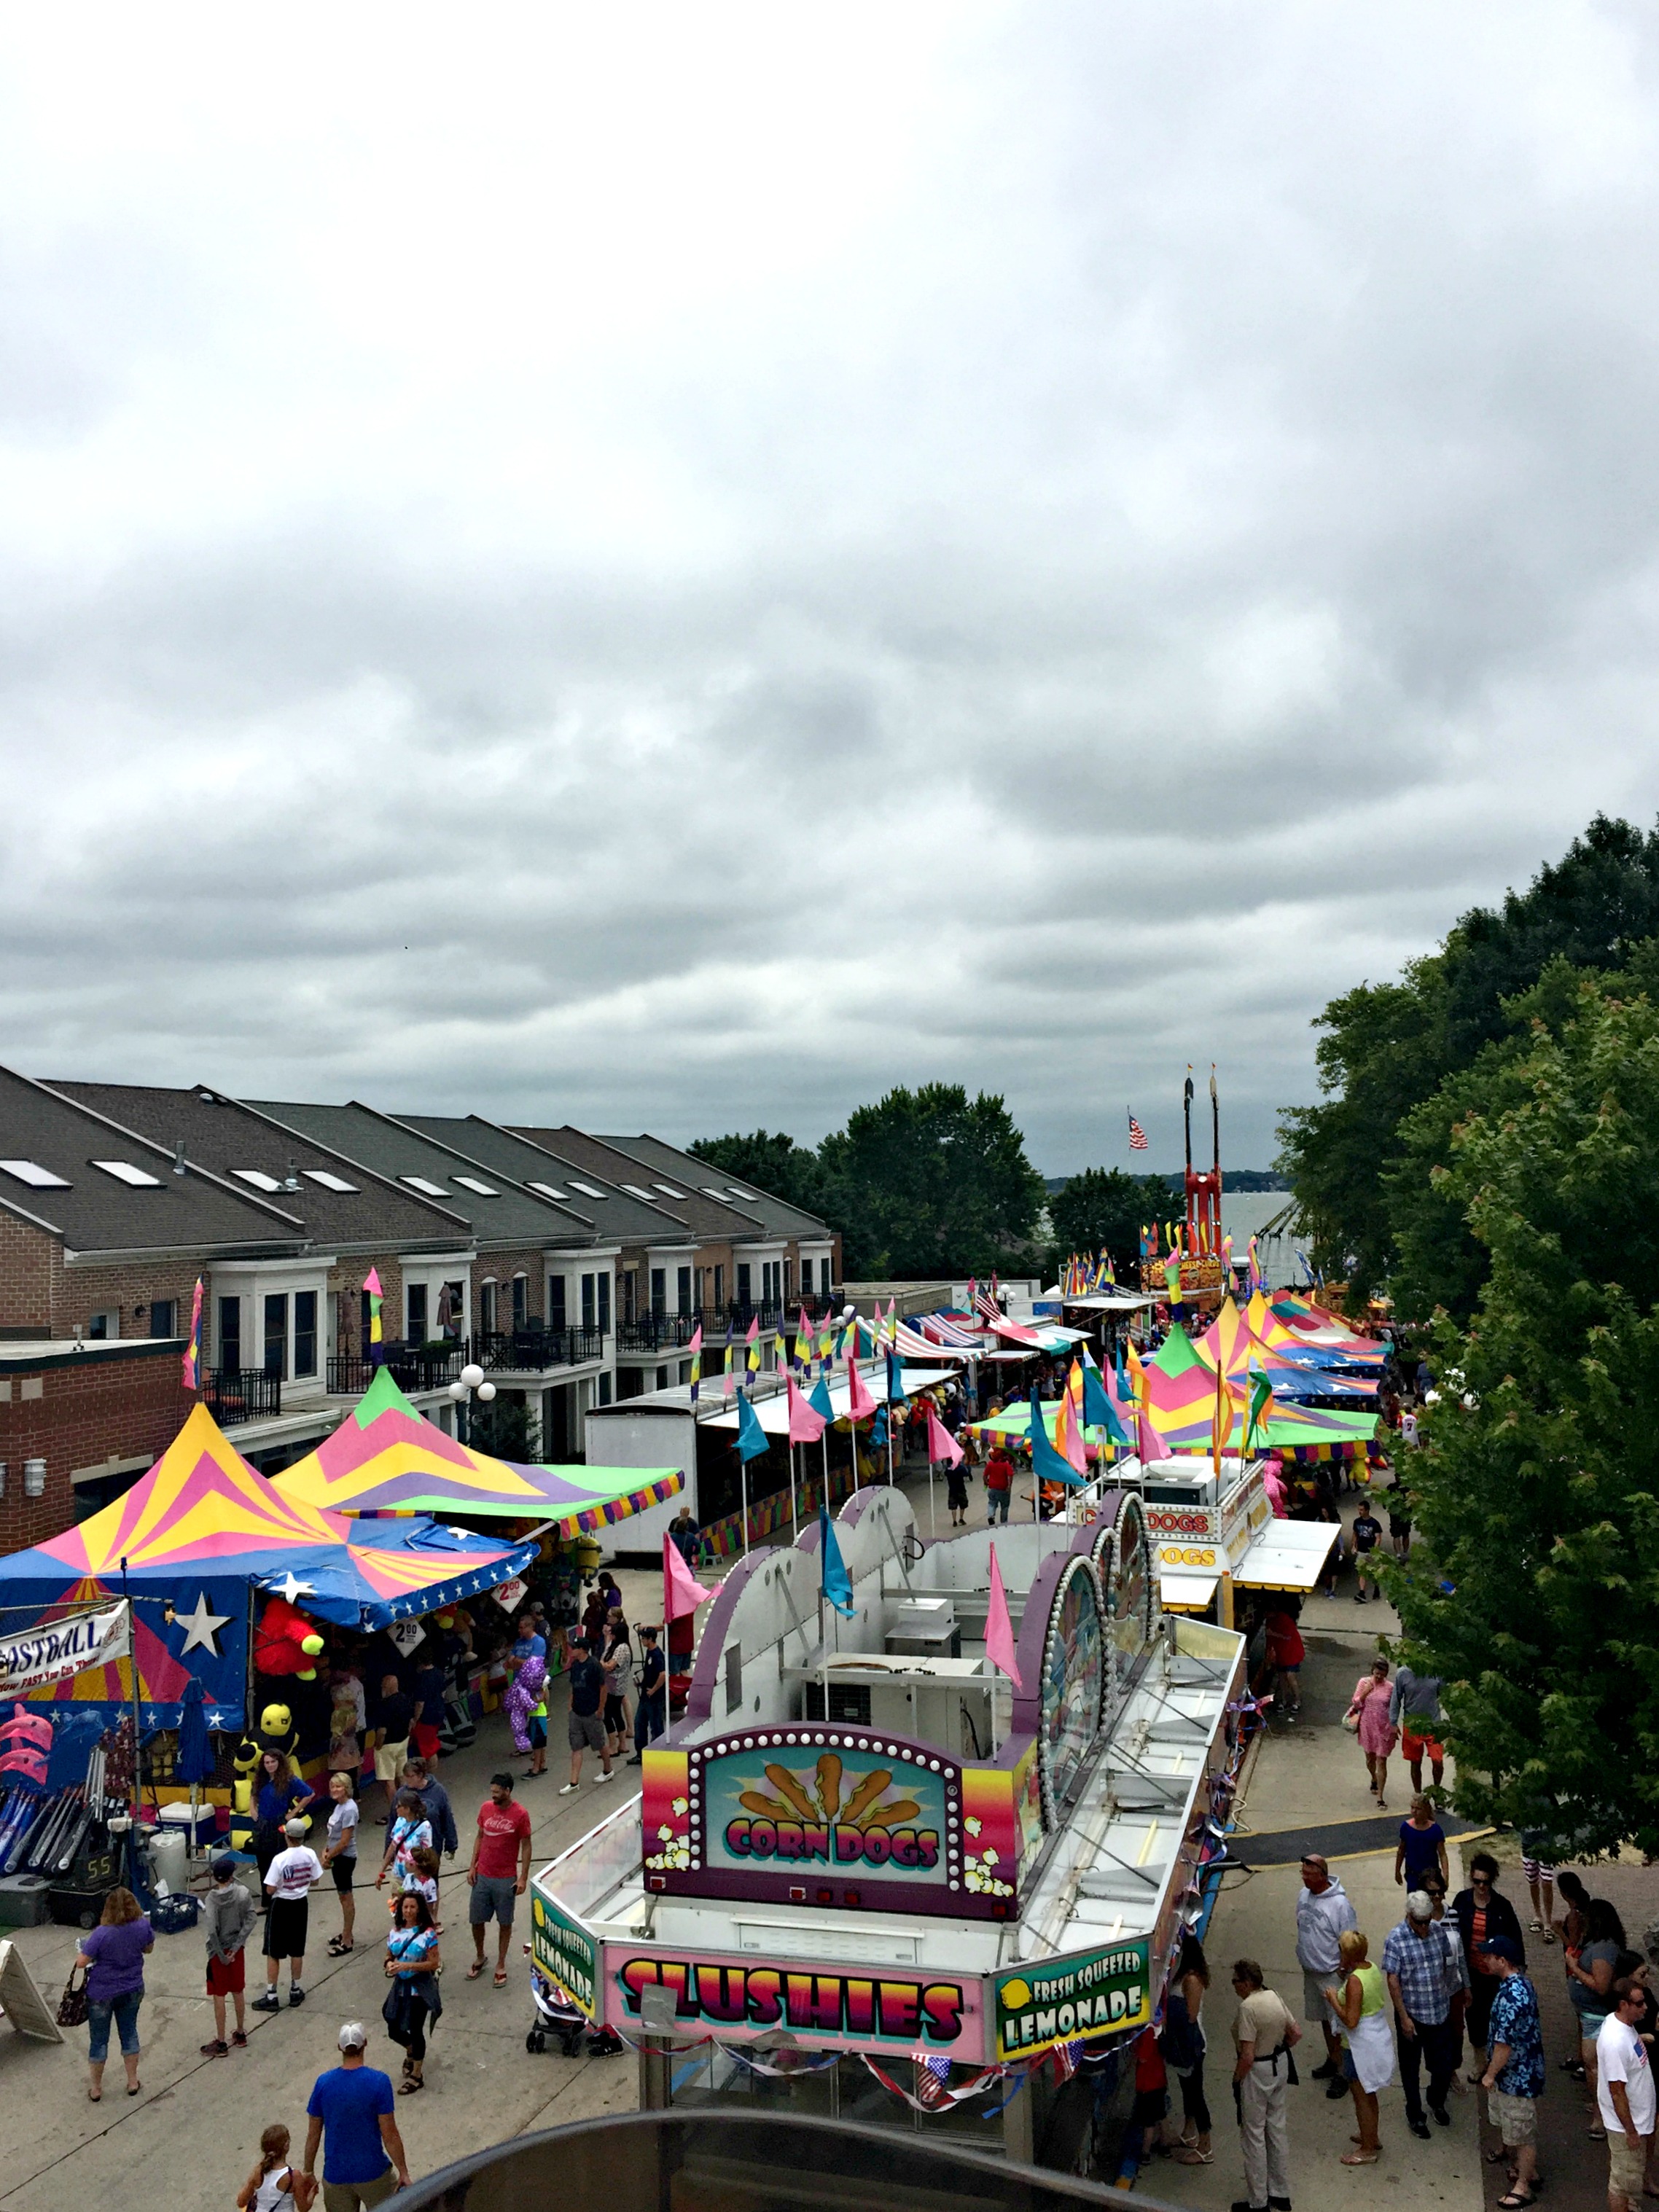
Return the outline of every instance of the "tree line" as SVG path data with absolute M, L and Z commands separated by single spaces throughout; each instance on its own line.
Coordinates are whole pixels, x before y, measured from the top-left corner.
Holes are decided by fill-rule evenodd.
M 1427 1335 L 1440 1395 L 1422 1424 L 1423 1447 L 1397 1458 L 1419 1533 L 1408 1562 L 1383 1570 L 1401 1618 L 1403 1656 L 1443 1680 L 1461 1812 L 1539 1831 L 1568 1860 L 1627 1844 L 1659 1851 L 1659 836 L 1599 815 L 1562 858 L 1497 908 L 1476 908 L 1397 981 L 1361 984 L 1323 1010 L 1318 1062 L 1325 1098 L 1283 1117 L 1284 1164 L 1328 1273 L 1348 1279 L 1350 1298 L 1380 1293 Z

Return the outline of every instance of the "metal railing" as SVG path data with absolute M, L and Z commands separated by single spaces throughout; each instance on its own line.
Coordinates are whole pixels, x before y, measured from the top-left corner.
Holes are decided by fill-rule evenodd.
M 282 1376 L 258 1370 L 208 1370 L 202 1373 L 199 1398 L 222 1427 L 228 1427 L 258 1419 L 281 1415 Z
M 460 1340 L 444 1345 L 413 1345 L 407 1343 L 387 1343 L 377 1348 L 378 1357 L 372 1358 L 357 1355 L 331 1356 L 326 1362 L 325 1388 L 331 1395 L 360 1395 L 368 1389 L 378 1368 L 385 1368 L 404 1391 L 425 1391 L 443 1388 L 458 1378 L 470 1355 L 467 1345 Z
M 476 1363 L 489 1372 L 535 1372 L 603 1358 L 606 1332 L 597 1327 L 547 1328 L 533 1321 L 512 1331 L 476 1334 L 471 1340 L 471 1355 Z
M 619 1323 L 618 1348 L 624 1351 L 648 1352 L 688 1346 L 701 1318 L 696 1312 L 678 1313 L 653 1311 Z

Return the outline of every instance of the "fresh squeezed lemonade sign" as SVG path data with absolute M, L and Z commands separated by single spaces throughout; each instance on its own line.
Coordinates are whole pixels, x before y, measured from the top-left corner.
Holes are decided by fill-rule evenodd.
M 1001 2061 L 1030 2055 L 1080 2037 L 1141 2028 L 1151 2019 L 1150 1945 L 1145 1938 L 1105 1949 L 1066 1954 L 998 1978 L 995 1989 L 996 2057 Z
M 532 1956 L 543 1974 L 565 1990 L 591 2021 L 599 2021 L 599 1950 L 592 1938 L 565 1914 L 549 1893 L 532 1880 Z

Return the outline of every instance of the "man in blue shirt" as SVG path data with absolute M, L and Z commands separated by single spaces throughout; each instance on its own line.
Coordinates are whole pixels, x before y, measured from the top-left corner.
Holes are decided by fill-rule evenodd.
M 1468 1985 L 1462 1945 L 1446 1924 L 1433 1921 L 1433 1900 L 1422 1891 L 1412 1891 L 1407 1897 L 1407 1917 L 1386 1938 L 1382 1959 L 1397 2022 L 1401 2077 L 1409 2128 L 1416 2136 L 1429 2137 L 1419 2081 L 1421 2066 L 1426 2062 L 1429 2076 L 1427 2096 L 1429 2109 L 1438 2125 L 1450 2125 L 1445 2099 L 1458 2063 L 1462 2037 L 1452 2023 L 1452 2001 Z
M 531 1656 L 546 1658 L 546 1641 L 538 1632 L 534 1617 L 526 1612 L 517 1620 L 518 1638 L 512 1648 L 508 1657 L 514 1664 L 514 1670 Z
M 307 2106 L 309 2120 L 303 2165 L 307 2175 L 314 2175 L 317 2153 L 326 2134 L 323 2184 L 324 2212 L 367 2212 L 410 2184 L 406 2155 L 395 2119 L 392 2087 L 388 2075 L 365 2064 L 368 2031 L 362 2022 L 348 2021 L 339 2030 L 340 2065 L 317 2078 Z
M 433 1833 L 433 1847 L 446 1856 L 453 1856 L 458 1848 L 458 1832 L 451 1802 L 446 1790 L 431 1773 L 429 1763 L 423 1756 L 413 1755 L 403 1769 L 402 1788 L 413 1790 L 420 1797 Z
M 1490 2118 L 1499 2130 L 1510 2169 L 1510 2190 L 1500 2203 L 1519 2207 L 1530 2203 L 1535 2192 L 1537 2127 L 1535 2100 L 1545 2089 L 1547 2080 L 1539 2006 L 1535 1990 L 1524 1970 L 1519 1945 L 1506 1936 L 1491 1936 L 1480 1948 L 1497 1962 L 1501 1979 L 1492 2000 L 1488 2023 L 1487 2062 L 1480 2083 L 1488 2092 Z
M 570 1794 L 579 1788 L 584 1751 L 590 1748 L 599 1753 L 603 1767 L 597 1782 L 611 1778 L 610 1739 L 600 1712 L 606 1678 L 602 1666 L 580 1638 L 571 1639 L 571 1662 L 568 1677 L 569 1695 L 568 1739 L 571 1753 L 570 1780 L 560 1789 L 559 1795 Z

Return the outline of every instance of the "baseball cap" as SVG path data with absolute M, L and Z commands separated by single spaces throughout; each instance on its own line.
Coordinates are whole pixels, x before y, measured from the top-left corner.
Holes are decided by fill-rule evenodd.
M 1480 1947 L 1483 1953 L 1502 1958 L 1512 1964 L 1518 1965 L 1522 1964 L 1522 1955 L 1520 1948 L 1513 1939 L 1501 1934 L 1487 1939 Z
M 346 2021 L 341 2026 L 337 2039 L 338 2048 L 343 2051 L 366 2049 L 368 2039 L 366 2027 L 360 2021 Z
M 236 1871 L 237 1862 L 232 1855 L 226 1853 L 215 1857 L 211 1863 L 210 1871 L 215 1880 L 224 1881 L 232 1878 Z

